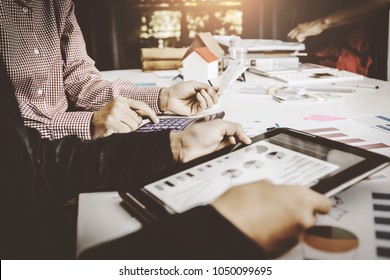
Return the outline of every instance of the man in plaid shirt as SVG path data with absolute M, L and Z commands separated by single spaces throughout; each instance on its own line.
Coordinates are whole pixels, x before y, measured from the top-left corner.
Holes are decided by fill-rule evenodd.
M 0 4 L 0 50 L 9 75 L 15 88 L 15 92 L 25 124 L 38 130 L 44 138 L 57 139 L 69 135 L 76 135 L 83 139 L 87 140 L 105 137 L 114 133 L 126 133 L 136 130 L 142 122 L 142 115 L 158 123 L 157 114 L 167 111 L 183 115 L 192 115 L 212 106 L 218 101 L 218 94 L 208 85 L 194 81 L 178 84 L 168 88 L 152 87 L 137 87 L 125 79 L 118 79 L 113 82 L 103 80 L 93 61 L 87 54 L 83 37 L 74 13 L 74 5 L 72 0 L 2 0 Z

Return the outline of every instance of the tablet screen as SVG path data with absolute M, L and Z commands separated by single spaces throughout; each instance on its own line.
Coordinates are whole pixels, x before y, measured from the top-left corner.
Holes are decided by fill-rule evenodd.
M 213 201 L 231 187 L 263 179 L 269 180 L 275 184 L 290 185 L 299 185 L 305 187 L 310 187 L 327 177 L 332 176 L 364 160 L 363 157 L 299 138 L 284 133 L 280 133 L 265 139 L 255 139 L 251 145 L 243 147 L 170 176 L 147 185 L 144 189 L 162 202 L 165 206 L 170 208 L 175 212 L 180 213 L 199 205 L 203 205 Z
M 238 185 L 265 179 L 272 181 L 275 185 L 297 185 L 315 190 L 320 193 L 330 196 L 352 185 L 390 164 L 390 158 L 369 151 L 289 128 L 278 128 L 252 138 L 252 145 L 237 145 L 233 147 L 228 147 L 185 164 L 178 165 L 173 169 L 164 171 L 152 178 L 148 178 L 148 183 L 142 188 L 131 187 L 118 191 L 132 214 L 136 213 L 147 223 L 166 214 L 180 213 L 197 206 L 207 204 L 215 200 L 230 188 Z

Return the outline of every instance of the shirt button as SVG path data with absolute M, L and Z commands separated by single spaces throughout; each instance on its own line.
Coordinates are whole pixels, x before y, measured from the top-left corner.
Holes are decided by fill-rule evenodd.
M 40 96 L 43 94 L 43 90 L 42 89 L 38 89 L 37 91 L 37 95 Z
M 35 48 L 34 50 L 34 54 L 38 55 L 40 52 L 38 48 Z
M 27 7 L 23 7 L 22 11 L 23 9 L 23 12 L 27 13 L 28 12 L 28 8 Z

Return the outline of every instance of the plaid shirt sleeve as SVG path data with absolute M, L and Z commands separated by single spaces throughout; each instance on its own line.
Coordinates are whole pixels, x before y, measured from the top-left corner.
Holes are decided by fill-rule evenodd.
M 160 113 L 158 106 L 159 87 L 138 87 L 124 79 L 118 79 L 113 82 L 103 80 L 93 61 L 87 54 L 84 40 L 76 19 L 72 0 L 43 1 L 39 0 L 21 0 L 19 1 L 1 1 L 0 24 L 0 49 L 10 78 L 14 86 L 15 92 L 25 124 L 38 130 L 44 138 L 57 139 L 69 135 L 76 135 L 86 140 L 91 139 L 90 130 L 90 124 L 93 112 L 98 111 L 118 95 L 146 102 L 156 113 Z
M 93 115 L 93 112 L 66 112 L 62 113 L 55 114 L 52 119 L 50 127 L 51 134 L 50 139 L 58 139 L 62 138 L 67 135 L 76 135 L 82 139 L 87 140 L 91 140 L 90 125 L 91 119 Z
M 69 8 L 62 35 L 61 42 L 61 48 L 64 55 L 65 53 L 64 66 L 64 85 L 65 91 L 69 99 L 76 110 L 95 111 L 99 110 L 110 101 L 116 97 L 121 96 L 145 102 L 157 113 L 161 113 L 158 107 L 158 97 L 161 87 L 137 87 L 126 79 L 118 79 L 112 82 L 104 81 L 95 66 L 93 61 L 88 55 L 86 51 L 85 43 L 74 13 L 74 5 L 69 0 Z

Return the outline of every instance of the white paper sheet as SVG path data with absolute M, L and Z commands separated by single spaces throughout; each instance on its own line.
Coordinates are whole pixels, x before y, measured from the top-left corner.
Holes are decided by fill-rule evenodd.
M 126 211 L 120 204 L 122 200 L 119 196 L 117 192 L 101 192 L 97 193 L 84 193 L 79 195 L 79 202 L 77 228 L 77 256 L 84 250 L 101 243 L 121 237 L 138 230 L 141 228 L 141 224 Z
M 352 258 L 361 259 L 376 259 L 375 239 L 373 213 L 370 186 L 370 181 L 363 181 L 332 197 L 333 206 L 328 215 L 318 215 L 317 225 L 324 225 L 338 227 L 350 231 L 358 237 L 359 243 L 357 250 L 352 256 Z M 303 244 L 301 243 L 280 258 L 282 259 L 303 259 L 308 257 L 304 255 Z M 324 259 L 329 259 L 328 255 L 324 254 Z M 335 254 L 334 258 L 338 259 L 337 254 Z

